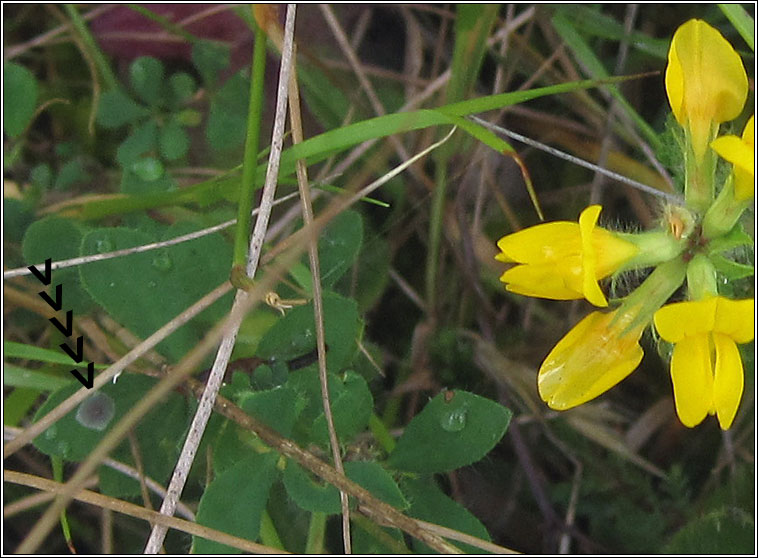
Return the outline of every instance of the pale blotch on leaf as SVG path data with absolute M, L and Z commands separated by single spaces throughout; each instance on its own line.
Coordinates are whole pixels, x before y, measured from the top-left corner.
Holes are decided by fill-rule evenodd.
M 75 417 L 78 422 L 83 426 L 90 429 L 101 431 L 105 429 L 113 418 L 115 414 L 115 404 L 113 400 L 109 395 L 100 392 L 96 392 L 80 404 Z

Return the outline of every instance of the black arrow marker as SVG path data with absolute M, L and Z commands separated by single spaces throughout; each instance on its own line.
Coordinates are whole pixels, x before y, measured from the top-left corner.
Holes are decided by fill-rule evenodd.
M 79 336 L 77 340 L 77 348 L 76 353 L 65 343 L 60 344 L 61 349 L 65 352 L 77 363 L 81 362 L 83 358 L 83 337 Z
M 72 330 L 73 310 L 68 310 L 66 314 L 66 324 L 65 328 L 58 320 L 55 316 L 49 319 L 49 320 L 55 327 L 59 329 L 64 336 L 69 337 L 72 335 L 73 328 Z
M 90 362 L 87 368 L 87 377 L 86 379 L 81 375 L 77 369 L 70 370 L 70 373 L 81 383 L 88 389 L 92 389 L 94 381 L 94 363 Z
M 44 263 L 45 265 L 45 270 L 44 274 L 40 273 L 38 269 L 34 266 L 29 266 L 28 269 L 45 285 L 49 285 L 52 277 L 51 272 L 51 258 L 47 258 Z
M 62 285 L 58 284 L 56 287 L 56 291 L 55 300 L 52 299 L 45 291 L 41 291 L 37 294 L 50 306 L 56 311 L 60 310 L 62 306 Z

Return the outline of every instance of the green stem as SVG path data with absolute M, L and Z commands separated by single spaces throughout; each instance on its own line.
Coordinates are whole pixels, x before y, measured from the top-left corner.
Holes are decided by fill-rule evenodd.
M 305 550 L 305 554 L 324 554 L 324 545 L 326 522 L 327 517 L 325 513 L 321 512 L 312 512 L 307 538 Z
M 447 184 L 447 158 L 439 157 L 435 162 L 436 172 L 435 189 L 433 195 L 430 218 L 429 237 L 429 242 L 426 265 L 426 295 L 428 311 L 434 316 L 436 299 L 436 279 L 438 268 L 438 259 L 444 213 Z
M 256 24 L 255 35 L 254 52 L 252 64 L 247 131 L 240 192 L 238 204 L 238 217 L 235 235 L 233 266 L 246 266 L 252 221 L 253 196 L 255 189 L 255 176 L 259 146 L 263 99 L 264 77 L 266 58 L 266 35 Z
M 116 90 L 119 86 L 118 81 L 104 55 L 96 43 L 85 22 L 75 7 L 70 4 L 65 4 L 64 8 L 66 12 L 71 19 L 71 23 L 82 39 L 86 48 L 100 71 L 101 77 L 107 89 Z
M 53 456 L 51 458 L 53 473 L 53 477 L 56 482 L 63 483 L 63 461 L 61 457 Z M 73 548 L 73 543 L 69 525 L 67 519 L 66 511 L 64 508 L 60 514 L 60 521 L 63 534 L 69 548 Z

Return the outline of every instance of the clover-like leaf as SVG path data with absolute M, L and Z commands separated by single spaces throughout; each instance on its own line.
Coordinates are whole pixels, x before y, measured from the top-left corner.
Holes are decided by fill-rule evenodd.
M 450 391 L 439 394 L 428 403 L 420 413 L 411 420 L 387 461 L 389 467 L 416 473 L 433 473 L 449 471 L 473 463 L 486 455 L 503 436 L 512 415 L 511 411 L 495 402 L 464 391 Z
M 278 455 L 272 452 L 265 454 L 253 454 L 219 474 L 207 487 L 200 501 L 197 516 L 197 523 L 209 527 L 252 541 L 257 539 L 260 529 L 262 515 L 265 509 L 269 491 L 278 474 L 276 466 Z M 196 536 L 193 536 L 193 554 L 240 554 L 241 550 Z
M 27 68 L 11 62 L 4 64 L 3 81 L 3 126 L 5 133 L 14 138 L 22 134 L 28 125 L 35 112 L 38 94 L 38 87 L 36 78 Z
M 129 69 L 131 86 L 138 96 L 149 105 L 156 106 L 161 104 L 163 90 L 164 68 L 162 62 L 154 57 L 147 56 L 143 56 L 134 60 L 131 64 Z

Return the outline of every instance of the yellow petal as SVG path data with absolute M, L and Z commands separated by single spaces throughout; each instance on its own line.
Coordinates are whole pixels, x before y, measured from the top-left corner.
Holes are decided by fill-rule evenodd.
M 597 306 L 606 307 L 608 303 L 603 293 L 598 284 L 598 277 L 596 272 L 597 258 L 593 241 L 593 231 L 602 208 L 598 205 L 593 205 L 586 208 L 581 214 L 579 220 L 579 226 L 581 235 L 582 253 L 582 269 L 583 283 L 582 290 L 588 301 Z
M 500 239 L 497 244 L 502 252 L 500 261 L 510 261 L 522 263 L 542 263 L 556 261 L 571 255 L 579 255 L 581 251 L 581 243 L 578 224 L 564 221 L 558 221 L 534 226 L 506 236 Z
M 727 336 L 715 332 L 713 338 L 716 356 L 714 370 L 713 393 L 713 401 L 720 426 L 724 430 L 729 429 L 735 417 L 741 399 L 744 386 L 744 376 L 741 358 L 735 342 Z
M 750 341 L 754 338 L 754 326 L 755 314 L 754 299 L 732 300 L 722 297 L 717 297 L 717 305 L 714 318 L 713 331 L 727 335 L 738 343 L 746 343 Z
M 637 367 L 644 353 L 638 343 L 643 327 L 639 326 L 621 336 L 621 332 L 628 326 L 629 319 L 618 320 L 611 324 L 616 313 L 593 312 L 582 320 L 560 340 L 543 362 L 538 375 L 538 387 L 541 398 L 553 409 L 564 410 L 581 404 L 594 398 L 608 390 L 626 377 Z
M 713 406 L 713 375 L 711 369 L 709 344 L 707 333 L 683 338 L 675 345 L 671 361 L 671 373 L 676 410 L 680 420 L 686 427 L 694 427 L 702 421 Z
M 736 118 L 744 106 L 748 89 L 747 77 L 740 57 L 726 39 L 716 30 L 701 20 L 690 20 L 679 27 L 675 33 L 670 47 L 665 81 L 670 103 L 677 121 L 685 128 L 689 128 L 695 154 L 698 159 L 702 157 L 716 125 Z
M 711 147 L 724 159 L 735 166 L 751 173 L 754 173 L 754 163 L 755 153 L 752 145 L 746 145 L 739 137 L 732 135 L 725 135 L 717 138 L 711 142 Z
M 712 297 L 704 300 L 675 303 L 664 306 L 657 311 L 654 316 L 655 327 L 661 337 L 667 341 L 674 343 L 680 342 L 684 337 L 707 333 L 713 331 L 718 297 Z
M 735 199 L 739 201 L 746 200 L 754 196 L 755 182 L 755 162 L 754 119 L 752 115 L 745 126 L 741 139 L 734 136 L 723 136 L 716 139 L 711 143 L 711 147 L 723 158 L 734 165 L 734 185 Z
M 571 258 L 567 258 L 560 263 L 556 262 L 541 264 L 518 265 L 508 270 L 501 275 L 500 280 L 505 283 L 508 291 L 523 295 L 558 300 L 570 300 L 584 298 L 581 289 L 581 264 L 578 256 Z

